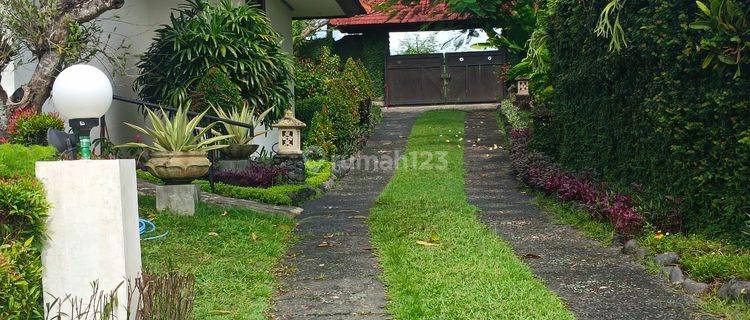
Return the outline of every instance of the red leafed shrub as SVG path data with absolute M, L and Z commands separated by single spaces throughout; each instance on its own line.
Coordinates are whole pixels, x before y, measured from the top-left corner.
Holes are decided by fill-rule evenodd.
M 610 222 L 621 235 L 633 235 L 638 233 L 642 230 L 645 220 L 632 204 L 632 199 L 628 196 L 609 193 L 601 186 L 589 179 L 583 179 L 558 167 L 550 158 L 529 149 L 528 142 L 531 135 L 528 129 L 511 129 L 510 134 L 512 145 L 510 153 L 512 164 L 517 173 L 518 178 L 535 188 L 540 189 L 549 194 L 555 194 L 561 201 L 573 201 L 581 204 L 588 210 L 592 217 L 598 220 Z
M 280 183 L 286 173 L 286 170 L 275 166 L 255 163 L 257 164 L 252 164 L 244 170 L 236 172 L 234 171 L 220 171 L 215 174 L 215 180 L 221 182 L 232 185 L 247 187 L 256 187 L 267 188 Z
M 8 119 L 8 125 L 6 129 L 6 132 L 11 135 L 16 133 L 16 128 L 18 120 L 23 118 L 27 118 L 32 116 L 36 114 L 36 110 L 29 108 L 24 109 L 17 109 L 12 113 Z

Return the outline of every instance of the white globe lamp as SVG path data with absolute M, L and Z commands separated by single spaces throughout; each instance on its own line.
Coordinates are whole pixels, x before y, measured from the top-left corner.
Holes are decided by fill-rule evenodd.
M 99 120 L 110 108 L 113 98 L 112 84 L 106 74 L 92 66 L 79 64 L 67 68 L 58 75 L 53 85 L 52 92 L 52 103 L 61 116 L 69 120 L 69 124 L 78 134 L 80 141 L 81 157 L 86 160 L 91 158 L 90 144 L 90 130 L 99 125 Z

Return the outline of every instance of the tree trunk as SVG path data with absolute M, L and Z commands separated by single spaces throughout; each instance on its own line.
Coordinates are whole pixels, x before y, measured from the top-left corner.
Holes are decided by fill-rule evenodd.
M 49 98 L 54 80 L 61 71 L 64 60 L 61 55 L 54 51 L 49 51 L 42 55 L 31 79 L 27 84 L 23 86 L 24 92 L 24 97 L 15 109 L 26 109 L 31 108 L 40 113 L 43 106 L 47 99 Z

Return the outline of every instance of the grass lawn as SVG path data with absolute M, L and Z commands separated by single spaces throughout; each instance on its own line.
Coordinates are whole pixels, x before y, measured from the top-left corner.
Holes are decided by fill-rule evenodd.
M 409 138 L 406 152 L 446 152 L 447 170 L 400 167 L 372 210 L 369 222 L 374 244 L 382 266 L 389 300 L 388 310 L 397 319 L 574 319 L 557 296 L 546 288 L 519 259 L 508 244 L 502 241 L 476 217 L 477 208 L 469 204 L 464 190 L 463 141 L 458 139 L 463 137 L 465 113 L 451 110 L 427 112 L 418 119 Z
M 236 209 L 227 209 L 202 203 L 195 217 L 181 217 L 176 215 L 155 213 L 154 199 L 150 197 L 140 197 L 140 216 L 153 219 L 157 226 L 157 233 L 170 232 L 163 240 L 142 241 L 142 254 L 144 268 L 153 273 L 164 273 L 173 270 L 196 275 L 195 319 L 265 319 L 270 299 L 276 290 L 276 280 L 272 272 L 293 241 L 294 222 L 291 218 Z

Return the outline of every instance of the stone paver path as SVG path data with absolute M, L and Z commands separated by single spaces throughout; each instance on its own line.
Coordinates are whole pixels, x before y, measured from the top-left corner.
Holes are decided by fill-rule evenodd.
M 496 120 L 490 111 L 470 112 L 466 123 L 465 146 L 465 161 L 467 173 L 466 189 L 470 202 L 482 210 L 481 218 L 502 238 L 512 245 L 519 256 L 541 257 L 524 260 L 542 280 L 563 299 L 570 310 L 580 319 L 694 319 L 687 297 L 674 293 L 663 281 L 647 273 L 643 267 L 622 254 L 614 247 L 604 247 L 599 243 L 589 239 L 571 227 L 553 224 L 548 215 L 529 202 L 534 198 L 520 193 L 510 171 L 510 163 L 507 151 L 493 148 L 503 145 Z
M 299 243 L 292 249 L 291 258 L 285 263 L 291 274 L 282 278 L 282 292 L 276 300 L 276 319 L 386 319 L 384 286 L 378 278 L 381 272 L 374 255 L 366 222 L 370 207 L 393 175 L 392 165 L 389 170 L 374 170 L 374 164 L 370 161 L 369 168 L 363 164 L 355 167 L 328 193 L 319 199 L 303 204 L 304 212 L 298 218 Z M 363 152 L 365 159 L 374 156 L 382 159 L 403 151 L 415 117 L 415 113 L 388 114 L 368 142 Z

